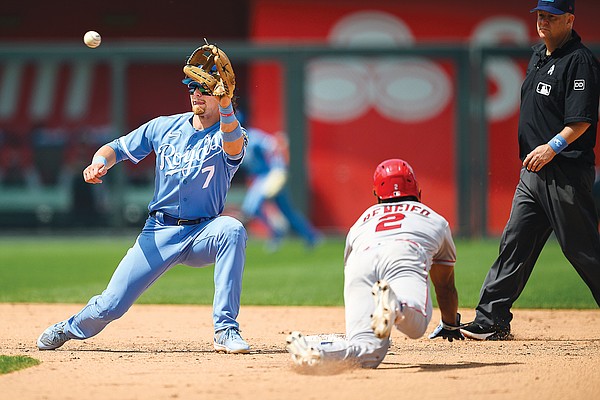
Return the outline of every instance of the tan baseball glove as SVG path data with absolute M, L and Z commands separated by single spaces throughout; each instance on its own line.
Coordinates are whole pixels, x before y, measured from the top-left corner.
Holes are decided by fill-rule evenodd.
M 226 53 L 215 45 L 211 44 L 206 44 L 196 49 L 189 57 L 183 69 L 184 73 L 190 78 L 200 83 L 204 89 L 213 95 L 221 97 L 224 96 L 233 97 L 235 88 L 235 75 L 230 61 Z

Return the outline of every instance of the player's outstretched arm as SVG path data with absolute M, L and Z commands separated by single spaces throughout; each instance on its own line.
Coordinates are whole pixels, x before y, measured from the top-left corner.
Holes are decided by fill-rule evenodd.
M 442 320 L 448 323 L 454 323 L 454 322 L 458 308 L 458 294 L 455 286 L 454 271 L 454 267 L 437 264 L 433 264 L 430 270 L 430 276 L 435 289 L 437 301 L 441 312 Z
M 454 267 L 445 265 L 433 264 L 430 272 L 430 276 L 435 289 L 437 299 L 441 314 L 441 323 L 429 337 L 431 339 L 442 337 L 450 342 L 454 339 L 461 340 L 465 338 L 460 331 L 460 314 L 458 314 L 458 294 L 455 286 L 454 273 Z
M 100 178 L 105 175 L 108 171 L 116 162 L 116 153 L 110 146 L 105 145 L 96 151 L 89 166 L 84 169 L 83 176 L 86 183 L 98 184 L 103 182 Z
M 240 136 L 231 141 L 224 138 L 228 135 L 224 135 L 223 149 L 228 154 L 233 156 L 240 154 L 244 145 L 244 137 L 241 133 L 241 127 L 233 111 L 231 100 L 228 96 L 221 96 L 219 99 L 220 125 L 221 131 L 225 134 L 229 134 L 233 137 L 237 136 L 238 129 L 240 133 Z

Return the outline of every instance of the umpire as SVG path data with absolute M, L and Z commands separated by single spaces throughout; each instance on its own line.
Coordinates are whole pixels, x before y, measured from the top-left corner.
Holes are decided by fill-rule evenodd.
M 588 48 L 583 45 L 580 36 L 573 30 L 574 14 L 574 0 L 554 0 L 550 1 L 538 1 L 537 7 L 530 11 L 537 13 L 537 32 L 543 42 L 534 46 L 521 92 L 520 115 L 518 129 L 519 154 L 523 166 L 512 204 L 510 216 L 501 238 L 499 255 L 487 275 L 482 287 L 474 321 L 461 330 L 467 338 L 482 340 L 510 340 L 511 307 L 523 290 L 541 251 L 553 231 L 564 254 L 590 289 L 595 300 L 600 306 L 600 238 L 598 230 L 598 217 L 592 193 L 595 175 L 595 161 L 594 150 L 598 119 L 600 84 L 600 64 Z

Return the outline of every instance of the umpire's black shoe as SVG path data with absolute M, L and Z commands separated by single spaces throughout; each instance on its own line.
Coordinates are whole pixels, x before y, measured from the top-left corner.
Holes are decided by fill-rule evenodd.
M 466 337 L 470 339 L 479 340 L 493 340 L 495 341 L 510 340 L 514 338 L 510 332 L 510 327 L 497 327 L 499 326 L 486 327 L 475 322 L 471 322 L 459 330 Z

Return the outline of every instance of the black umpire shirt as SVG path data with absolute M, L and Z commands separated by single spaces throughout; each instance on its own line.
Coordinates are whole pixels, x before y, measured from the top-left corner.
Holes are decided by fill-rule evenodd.
M 562 47 L 547 56 L 545 43 L 533 46 L 533 54 L 528 65 L 526 77 L 521 88 L 521 101 L 518 134 L 520 159 L 524 160 L 527 155 L 538 146 L 546 143 L 563 129 L 565 125 L 576 122 L 587 122 L 592 125 L 584 133 L 556 157 L 576 159 L 587 164 L 594 164 L 594 148 L 596 141 L 600 88 L 600 64 L 590 50 L 581 43 L 581 37 L 572 30 L 572 38 Z

